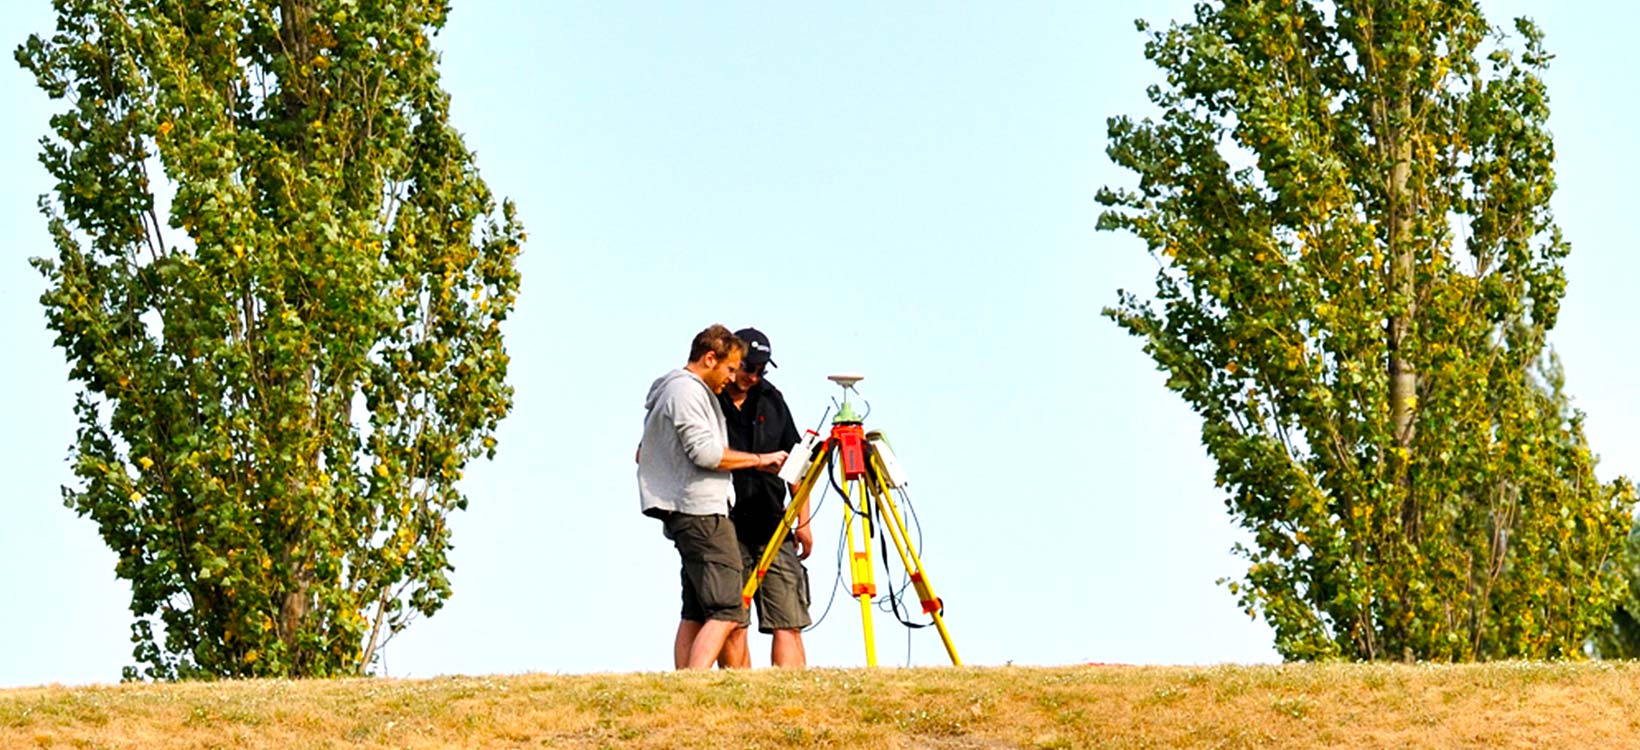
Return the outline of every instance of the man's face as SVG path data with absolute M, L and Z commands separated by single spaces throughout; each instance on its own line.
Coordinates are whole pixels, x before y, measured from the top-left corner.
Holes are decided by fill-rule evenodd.
M 766 363 L 753 363 L 743 360 L 736 372 L 732 381 L 728 386 L 731 393 L 738 396 L 747 393 L 760 382 L 766 368 Z
M 706 373 L 701 376 L 704 383 L 715 393 L 721 393 L 725 386 L 735 377 L 742 360 L 742 353 L 737 350 L 732 350 L 728 357 L 719 359 L 712 353 L 707 353 L 709 368 Z

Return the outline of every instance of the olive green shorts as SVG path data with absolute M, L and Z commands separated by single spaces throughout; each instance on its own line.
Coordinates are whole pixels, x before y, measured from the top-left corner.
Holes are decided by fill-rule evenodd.
M 671 513 L 664 518 L 664 535 L 672 541 L 681 556 L 682 620 L 703 623 L 709 620 L 729 620 L 744 626 L 748 623 L 748 611 L 742 604 L 741 589 L 745 579 L 742 570 L 742 561 L 733 523 L 724 515 L 694 515 Z
M 759 632 L 767 634 L 780 630 L 798 630 L 808 627 L 812 622 L 809 612 L 810 604 L 810 589 L 808 573 L 797 553 L 795 542 L 789 534 L 780 547 L 754 597 L 758 615 Z M 745 573 L 748 579 L 754 573 L 764 547 L 750 548 L 743 541 L 740 545 Z

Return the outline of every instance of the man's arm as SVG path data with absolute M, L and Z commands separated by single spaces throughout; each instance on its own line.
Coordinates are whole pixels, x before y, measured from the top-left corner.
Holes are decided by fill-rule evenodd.
M 712 410 L 711 396 L 701 397 L 691 389 L 683 394 L 672 404 L 671 417 L 684 451 L 691 461 L 702 468 L 723 471 L 751 468 L 777 472 L 786 455 L 785 451 L 757 454 L 734 450 L 719 442 L 719 436 L 715 424 L 717 419 Z
M 718 470 L 722 461 L 727 458 L 730 451 L 720 438 L 711 402 L 706 400 L 712 396 L 704 396 L 704 388 L 681 387 L 675 384 L 668 385 L 668 391 L 662 395 L 666 400 L 666 414 L 677 433 L 677 438 L 687 458 L 701 469 Z
M 798 549 L 799 559 L 807 559 L 813 551 L 813 538 L 810 526 L 810 514 L 809 499 L 806 495 L 802 500 L 798 513 L 796 525 L 793 531 L 793 537 Z
M 784 451 L 759 454 L 749 453 L 726 448 L 719 463 L 716 468 L 721 471 L 729 471 L 738 469 L 755 468 L 764 470 L 777 471 L 786 458 L 788 452 Z

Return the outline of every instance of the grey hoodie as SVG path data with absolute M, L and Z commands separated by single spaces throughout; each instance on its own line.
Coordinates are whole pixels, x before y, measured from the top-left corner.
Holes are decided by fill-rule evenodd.
M 646 415 L 637 471 L 641 509 L 650 516 L 656 510 L 698 515 L 727 515 L 735 497 L 730 472 L 716 470 L 728 445 L 726 420 L 718 399 L 698 376 L 684 369 L 678 369 L 661 376 L 651 385 L 645 400 Z

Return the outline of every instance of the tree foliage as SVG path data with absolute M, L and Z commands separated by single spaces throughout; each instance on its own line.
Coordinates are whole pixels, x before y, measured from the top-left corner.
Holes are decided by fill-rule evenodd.
M 1636 524 L 1629 532 L 1622 552 L 1612 562 L 1618 576 L 1625 584 L 1618 596 L 1610 627 L 1593 635 L 1592 642 L 1594 654 L 1602 659 L 1640 659 L 1640 524 Z
M 1278 651 L 1290 659 L 1465 659 L 1575 657 L 1607 620 L 1619 588 L 1608 564 L 1623 543 L 1634 494 L 1626 478 L 1603 485 L 1547 343 L 1566 286 L 1561 264 L 1569 249 L 1551 215 L 1554 151 L 1541 72 L 1550 61 L 1538 29 L 1523 19 L 1514 26 L 1523 48 L 1487 23 L 1475 2 L 1439 0 L 1228 1 L 1197 4 L 1193 20 L 1148 32 L 1145 54 L 1166 76 L 1148 91 L 1159 115 L 1111 119 L 1109 156 L 1138 175 L 1137 188 L 1101 190 L 1101 228 L 1137 234 L 1160 264 L 1153 301 L 1125 292 L 1108 315 L 1133 334 L 1203 421 L 1202 436 L 1233 517 L 1250 533 L 1246 579 L 1230 584 L 1243 606 L 1273 627 Z
M 448 10 L 443 0 L 57 0 L 56 32 L 27 39 L 16 58 L 64 108 L 53 117 L 40 159 L 56 181 L 55 196 L 41 199 L 57 254 L 33 261 L 49 283 L 41 301 L 78 384 L 78 436 L 69 456 L 78 485 L 63 488 L 66 505 L 97 523 L 131 589 L 136 666 L 126 678 L 353 674 L 366 670 L 378 648 L 416 615 L 431 615 L 450 596 L 447 516 L 467 503 L 456 485 L 470 459 L 494 455 L 494 430 L 512 403 L 500 325 L 515 303 L 522 232 L 509 202 L 499 214 L 450 118 L 429 38 L 442 27 Z

